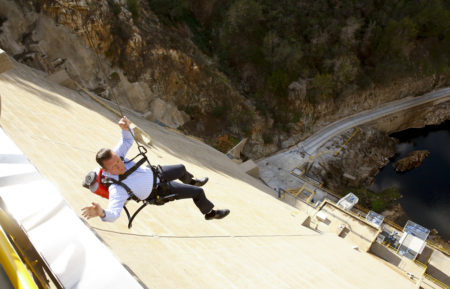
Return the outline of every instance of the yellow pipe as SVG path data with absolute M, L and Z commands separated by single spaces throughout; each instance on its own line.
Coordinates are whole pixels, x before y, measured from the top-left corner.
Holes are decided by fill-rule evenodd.
M 355 130 L 352 135 L 348 138 L 346 142 L 344 142 L 341 146 L 334 154 L 334 156 L 337 156 L 341 150 L 342 150 L 345 145 L 349 143 L 352 138 L 358 133 L 359 129 L 360 128 L 356 127 Z
M 38 288 L 32 277 L 27 269 L 12 246 L 4 232 L 0 226 L 1 231 L 0 234 L 0 262 L 9 278 L 12 285 L 17 289 L 38 289 Z

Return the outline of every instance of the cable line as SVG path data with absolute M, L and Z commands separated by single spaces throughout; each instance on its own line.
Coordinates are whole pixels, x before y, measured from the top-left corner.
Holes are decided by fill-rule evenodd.
M 101 64 L 101 60 L 98 52 L 90 36 L 87 31 L 85 20 L 82 17 L 81 21 L 82 29 L 86 37 L 96 56 L 97 63 L 99 68 L 102 73 L 105 80 L 105 82 L 108 78 L 104 69 L 102 65 Z M 138 142 L 133 132 L 129 126 L 129 129 L 134 140 L 134 141 L 137 145 L 140 154 L 144 157 L 145 157 L 148 164 L 151 168 L 151 165 L 145 154 L 147 153 L 147 149 L 142 145 Z M 123 117 L 124 119 L 124 115 L 122 110 L 119 104 L 118 99 L 112 88 L 110 91 L 117 106 L 122 119 Z M 75 1 L 78 7 L 81 7 L 79 3 L 79 0 Z M 74 10 L 76 10 L 71 7 L 69 7 L 70 9 Z
M 131 236 L 152 238 L 175 239 L 196 239 L 219 238 L 265 238 L 288 237 L 312 237 L 323 234 L 321 232 L 315 231 L 315 234 L 263 234 L 259 235 L 255 234 L 243 235 L 195 235 L 191 236 L 187 235 L 169 235 L 147 234 L 141 234 L 122 232 L 111 230 L 104 229 L 92 226 L 90 228 L 107 233 L 111 233 L 115 234 Z

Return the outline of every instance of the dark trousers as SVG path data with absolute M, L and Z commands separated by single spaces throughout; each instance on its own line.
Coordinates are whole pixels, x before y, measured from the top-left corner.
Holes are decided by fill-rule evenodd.
M 163 197 L 169 194 L 176 194 L 175 199 L 185 199 L 192 198 L 195 204 L 204 215 L 209 212 L 214 208 L 214 204 L 207 199 L 205 195 L 204 190 L 200 187 L 195 186 L 190 184 L 192 181 L 193 175 L 188 172 L 187 171 L 184 165 L 180 164 L 181 165 L 160 166 L 160 185 L 158 186 L 157 193 L 162 197 Z M 177 179 L 183 183 L 176 182 Z

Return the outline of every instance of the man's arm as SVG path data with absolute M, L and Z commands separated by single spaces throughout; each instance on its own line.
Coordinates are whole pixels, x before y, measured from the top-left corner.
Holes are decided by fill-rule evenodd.
M 116 185 L 111 185 L 109 188 L 109 197 L 108 208 L 104 210 L 103 209 L 104 215 L 101 216 L 102 221 L 109 222 L 113 222 L 120 217 L 120 214 L 129 196 L 125 189 L 120 186 Z
M 110 192 L 108 207 L 105 211 L 98 203 L 92 202 L 91 206 L 89 206 L 82 208 L 82 216 L 88 219 L 95 217 L 101 217 L 102 221 L 109 222 L 113 222 L 119 217 L 122 210 L 128 197 L 127 192 L 123 188 L 113 185 L 109 188 Z
M 124 116 L 119 122 L 119 126 L 121 127 L 122 131 L 122 138 L 121 140 L 114 150 L 115 153 L 120 157 L 125 158 L 126 155 L 129 150 L 133 144 L 134 140 L 132 135 L 132 131 L 130 128 L 130 121 Z

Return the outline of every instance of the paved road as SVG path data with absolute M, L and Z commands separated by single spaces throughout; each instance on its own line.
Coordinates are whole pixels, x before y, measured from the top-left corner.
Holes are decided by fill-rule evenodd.
M 431 92 L 421 96 L 404 98 L 386 104 L 381 107 L 359 113 L 345 118 L 335 122 L 323 128 L 309 138 L 286 151 L 278 153 L 258 162 L 261 179 L 268 185 L 276 190 L 280 188 L 286 189 L 291 188 L 301 187 L 304 183 L 289 173 L 294 168 L 300 166 L 310 159 L 308 155 L 302 154 L 305 152 L 310 155 L 315 155 L 321 146 L 334 137 L 353 127 L 360 125 L 397 112 L 430 102 L 442 102 L 450 100 L 450 87 Z
M 321 146 L 327 141 L 337 135 L 338 135 L 351 128 L 368 122 L 388 115 L 394 113 L 430 102 L 447 98 L 450 99 L 450 87 L 449 87 L 431 92 L 421 96 L 404 98 L 393 102 L 388 103 L 381 107 L 369 111 L 365 111 L 340 120 L 333 123 L 320 130 L 312 136 L 297 145 L 299 147 L 309 154 L 314 154 L 318 149 Z

